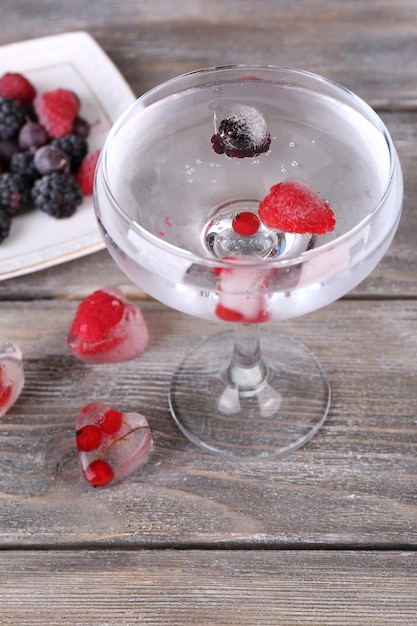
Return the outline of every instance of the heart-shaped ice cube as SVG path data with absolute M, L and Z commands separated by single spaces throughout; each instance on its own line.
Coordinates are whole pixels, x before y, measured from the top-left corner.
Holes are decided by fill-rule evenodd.
M 22 355 L 21 351 L 18 346 L 9 341 L 0 346 L 0 417 L 4 416 L 6 413 L 16 401 L 22 391 L 24 384 L 24 375 Z
M 112 482 L 118 482 L 125 479 L 148 460 L 152 444 L 152 434 L 146 418 L 141 414 L 132 412 L 128 413 L 120 412 L 101 402 L 92 402 L 81 410 L 76 421 L 76 443 L 84 475 L 87 481 L 95 487 L 102 487 Z
M 127 302 L 121 290 L 113 286 L 108 286 L 91 294 L 79 305 L 70 329 L 67 340 L 68 346 L 74 355 L 82 361 L 99 363 L 104 362 L 115 362 L 134 358 L 143 352 L 147 346 L 149 339 L 149 335 L 146 323 L 139 308 Z

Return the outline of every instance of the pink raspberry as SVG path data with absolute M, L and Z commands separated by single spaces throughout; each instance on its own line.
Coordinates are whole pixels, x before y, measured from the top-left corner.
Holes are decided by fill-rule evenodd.
M 79 101 L 72 91 L 65 89 L 59 88 L 54 90 L 43 92 L 37 95 L 34 100 L 33 104 L 40 123 L 53 138 L 60 138 L 70 133 L 72 129 L 74 121 L 79 111 Z
M 11 99 L 19 102 L 24 106 L 30 105 L 33 101 L 36 95 L 36 89 L 26 77 L 19 73 L 6 72 L 0 79 L 0 96 L 4 98 Z
M 100 149 L 88 154 L 83 160 L 77 173 L 76 179 L 84 194 L 85 195 L 91 195 L 93 191 L 94 176 L 98 159 L 100 154 Z

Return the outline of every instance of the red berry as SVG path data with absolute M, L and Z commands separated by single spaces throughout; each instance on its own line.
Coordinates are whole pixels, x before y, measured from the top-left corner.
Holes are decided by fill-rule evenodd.
M 17 73 L 7 72 L 0 79 L 0 96 L 4 98 L 15 100 L 19 102 L 24 106 L 29 105 L 32 103 L 36 95 L 36 90 L 29 80 L 21 74 Z
M 69 333 L 72 334 L 85 344 L 82 349 L 83 353 L 89 352 L 90 348 L 89 344 L 93 344 L 92 350 L 102 350 L 104 346 L 93 346 L 98 342 L 106 338 L 111 342 L 112 339 L 110 331 L 115 326 L 121 321 L 125 310 L 125 304 L 118 298 L 103 290 L 97 290 L 84 299 L 79 306 L 75 316 Z M 110 347 L 106 342 L 106 349 Z
M 91 195 L 93 191 L 94 176 L 98 159 L 100 154 L 100 150 L 97 150 L 91 153 L 90 153 L 84 158 L 76 175 L 76 179 L 84 194 L 85 195 Z
M 244 211 L 236 214 L 232 221 L 232 227 L 234 231 L 238 234 L 242 236 L 250 236 L 254 234 L 258 231 L 260 223 L 257 215 L 248 211 Z
M 123 416 L 122 413 L 113 409 L 110 409 L 104 413 L 100 415 L 96 422 L 101 430 L 103 432 L 107 434 L 115 434 L 120 430 L 122 423 Z
M 53 138 L 60 138 L 70 133 L 79 110 L 79 102 L 74 93 L 66 89 L 60 88 L 54 90 L 43 92 L 36 96 L 33 103 L 36 114 L 40 123 Z
M 323 234 L 333 230 L 335 226 L 335 219 L 334 214 L 328 203 L 323 200 L 305 183 L 297 180 L 287 180 L 272 187 L 269 194 L 261 201 L 259 208 L 259 216 L 266 226 L 284 232 L 289 232 L 301 234 Z
M 76 435 L 76 440 L 77 448 L 79 452 L 87 452 L 95 450 L 99 447 L 102 442 L 103 436 L 102 432 L 99 426 L 93 425 L 84 425 L 81 429 L 77 430 Z
M 84 471 L 84 475 L 87 481 L 92 485 L 96 487 L 104 486 L 111 482 L 114 478 L 114 472 L 110 466 L 105 460 L 97 459 L 92 462 Z
M 231 322 L 241 322 L 243 319 L 243 315 L 237 311 L 226 307 L 221 304 L 217 304 L 215 311 L 218 318 L 224 321 Z

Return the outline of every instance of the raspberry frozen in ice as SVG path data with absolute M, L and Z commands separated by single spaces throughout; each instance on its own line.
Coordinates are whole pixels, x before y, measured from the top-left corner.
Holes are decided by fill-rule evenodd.
M 143 352 L 148 345 L 149 335 L 146 323 L 140 309 L 127 301 L 120 289 L 113 286 L 108 286 L 89 295 L 79 306 L 74 318 L 67 338 L 68 346 L 74 355 L 80 360 L 90 362 L 115 362 L 134 358 Z
M 93 487 L 103 487 L 113 482 L 121 482 L 148 461 L 152 445 L 152 433 L 147 419 L 139 413 L 133 412 L 121 412 L 101 402 L 92 402 L 81 410 L 76 420 L 76 442 L 79 456 L 85 478 Z
M 0 346 L 0 417 L 4 416 L 17 400 L 24 386 L 24 379 L 23 360 L 21 351 L 17 345 L 11 342 L 6 342 Z
M 226 115 L 220 122 L 218 126 L 217 131 L 211 138 L 212 147 L 216 153 L 237 158 L 252 157 L 268 151 L 270 146 L 271 141 L 266 122 L 264 116 L 259 110 L 252 106 L 240 104 L 236 104 L 230 108 Z M 214 118 L 217 119 L 217 113 Z

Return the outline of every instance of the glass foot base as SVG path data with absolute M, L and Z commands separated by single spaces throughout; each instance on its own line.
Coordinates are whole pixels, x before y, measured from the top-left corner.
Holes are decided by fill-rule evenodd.
M 257 460 L 279 457 L 301 446 L 311 439 L 323 424 L 328 412 L 330 401 L 330 388 L 325 371 L 315 357 L 304 345 L 288 336 L 260 332 L 261 351 L 267 370 L 266 378 L 252 388 L 245 382 L 241 385 L 231 383 L 228 370 L 233 353 L 234 333 L 229 331 L 210 338 L 202 343 L 187 356 L 174 374 L 170 391 L 170 408 L 177 426 L 195 444 L 206 451 L 233 460 Z

